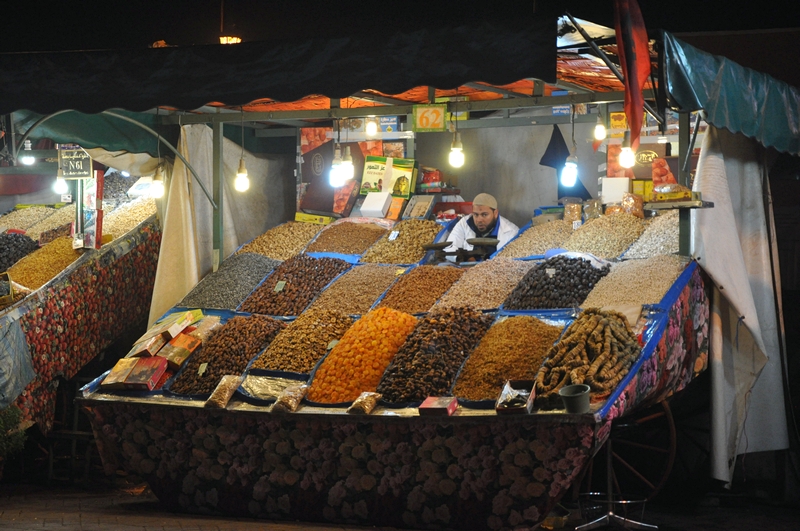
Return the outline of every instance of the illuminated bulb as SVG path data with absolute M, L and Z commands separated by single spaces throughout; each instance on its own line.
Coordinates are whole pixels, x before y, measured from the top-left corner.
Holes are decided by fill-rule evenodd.
M 454 139 L 451 145 L 451 150 L 449 154 L 449 164 L 452 166 L 457 168 L 462 167 L 465 161 L 465 157 L 463 151 L 463 146 L 461 140 L 460 133 L 455 132 L 454 135 Z
M 152 180 L 150 187 L 150 196 L 153 198 L 158 199 L 163 197 L 165 193 L 165 189 L 162 175 L 160 166 L 157 168 Z
M 56 180 L 53 186 L 53 191 L 57 194 L 62 195 L 60 194 L 65 194 L 69 191 L 68 185 L 66 181 L 63 177 L 63 170 L 59 167 L 57 174 Z
M 373 118 L 367 121 L 365 130 L 367 136 L 373 136 L 377 135 L 378 131 L 378 122 Z
M 595 127 L 594 132 L 594 138 L 599 141 L 601 141 L 605 139 L 607 135 L 607 130 L 600 117 L 598 115 L 598 121 Z
M 122 171 L 121 173 L 122 177 L 128 178 L 129 176 L 130 178 L 130 173 L 126 171 Z
M 341 148 L 339 144 L 336 144 L 333 158 L 329 175 L 329 183 L 332 187 L 337 188 L 341 187 L 344 183 L 346 179 L 344 176 L 343 167 L 343 161 L 341 153 Z
M 578 160 L 577 156 L 572 155 L 566 158 L 565 164 L 561 172 L 560 179 L 562 186 L 567 187 L 571 187 L 576 184 L 578 175 L 578 168 L 577 164 Z
M 354 168 L 353 161 L 350 150 L 348 145 L 345 149 L 345 154 L 342 160 L 342 163 L 340 167 L 341 174 L 344 181 L 354 178 Z
M 619 163 L 621 167 L 626 168 L 632 168 L 635 163 L 635 158 L 634 154 L 632 150 L 629 146 L 622 147 L 619 157 Z
M 234 181 L 234 187 L 236 191 L 240 192 L 244 192 L 249 189 L 250 183 L 244 159 L 240 158 L 239 166 L 236 177 Z
M 35 162 L 35 158 L 31 152 L 31 140 L 25 140 L 24 144 L 24 148 L 23 155 L 19 159 L 20 162 L 25 165 L 33 165 Z

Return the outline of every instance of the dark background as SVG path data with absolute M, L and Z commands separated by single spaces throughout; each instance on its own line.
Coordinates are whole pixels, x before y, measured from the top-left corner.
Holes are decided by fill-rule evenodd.
M 543 0 L 443 1 L 439 0 L 390 2 L 356 0 L 340 1 L 278 0 L 226 0 L 224 4 L 225 32 L 239 35 L 246 41 L 373 33 L 376 39 L 397 29 L 409 30 L 421 26 L 431 27 L 483 20 L 520 22 L 535 15 L 559 15 L 568 9 L 574 16 L 613 27 L 613 0 Z M 11 52 L 146 47 L 161 39 L 172 45 L 217 44 L 220 31 L 221 0 L 144 0 L 133 2 L 89 1 L 77 2 L 5 2 L 0 13 L 0 52 Z M 731 31 L 800 27 L 800 2 L 796 0 L 733 2 L 729 0 L 638 0 L 648 29 L 665 29 L 672 32 Z

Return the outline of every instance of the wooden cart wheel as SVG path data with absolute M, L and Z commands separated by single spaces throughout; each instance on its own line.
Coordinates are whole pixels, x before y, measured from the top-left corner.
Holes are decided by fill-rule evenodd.
M 675 460 L 676 450 L 676 430 L 669 403 L 665 400 L 636 414 L 613 421 L 610 437 L 612 444 L 612 477 L 615 494 L 644 496 L 648 501 L 657 495 L 668 479 Z M 606 492 L 606 452 L 609 445 L 605 445 L 597 454 L 589 465 L 582 484 L 583 492 Z

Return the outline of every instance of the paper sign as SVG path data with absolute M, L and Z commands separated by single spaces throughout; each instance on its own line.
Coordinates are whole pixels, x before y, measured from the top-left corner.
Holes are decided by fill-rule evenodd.
M 198 375 L 201 376 L 206 372 L 208 365 L 208 363 L 203 363 L 199 366 L 198 371 Z
M 275 294 L 280 292 L 285 288 L 286 282 L 287 281 L 278 281 L 275 286 L 274 290 Z
M 573 220 L 572 228 L 573 230 L 577 230 L 582 224 L 583 223 L 579 220 L 575 220 L 574 222 Z
M 389 241 L 393 241 L 396 240 L 399 235 L 399 231 L 397 230 L 395 230 L 391 232 L 388 238 Z
M 334 348 L 339 342 L 339 340 L 332 340 L 327 346 L 327 350 L 330 350 Z
M 70 194 L 62 194 L 61 197 L 61 202 L 67 203 L 71 203 L 72 201 L 72 195 Z
M 446 130 L 445 116 L 447 112 L 447 106 L 443 104 L 434 104 L 430 105 L 413 105 L 413 119 L 412 130 L 416 132 L 441 132 Z
M 551 279 L 556 273 L 556 269 L 552 268 L 546 268 L 546 273 Z

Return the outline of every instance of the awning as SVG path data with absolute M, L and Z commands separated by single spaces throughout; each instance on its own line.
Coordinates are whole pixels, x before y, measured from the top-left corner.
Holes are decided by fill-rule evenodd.
M 768 75 L 743 67 L 728 59 L 706 53 L 665 32 L 664 38 L 667 90 L 672 101 L 685 111 L 705 110 L 707 123 L 755 139 L 764 146 L 795 155 L 800 155 L 800 91 Z
M 451 28 L 444 27 L 392 33 L 376 32 L 352 37 L 181 47 L 156 48 L 139 50 L 119 50 L 0 54 L 0 115 L 24 109 L 44 114 L 69 108 L 92 114 L 117 107 L 139 112 L 162 106 L 191 111 L 214 101 L 237 107 L 266 97 L 274 101 L 292 102 L 313 94 L 343 99 L 367 88 L 387 94 L 398 94 L 415 87 L 430 86 L 442 89 L 456 88 L 468 82 L 482 82 L 501 85 L 532 78 L 552 83 L 556 81 L 556 20 L 544 18 L 515 27 L 487 23 Z

